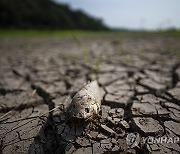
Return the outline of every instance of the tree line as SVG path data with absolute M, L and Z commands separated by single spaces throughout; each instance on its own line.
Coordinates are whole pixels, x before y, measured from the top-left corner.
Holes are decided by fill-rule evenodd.
M 98 19 L 88 15 L 83 12 L 84 11 L 78 10 L 74 11 L 70 9 L 68 5 L 60 4 L 58 4 L 51 0 L 0 0 L 0 27 L 3 28 L 8 28 L 29 29 L 74 29 L 95 30 L 106 30 L 108 29 L 103 23 L 101 19 Z

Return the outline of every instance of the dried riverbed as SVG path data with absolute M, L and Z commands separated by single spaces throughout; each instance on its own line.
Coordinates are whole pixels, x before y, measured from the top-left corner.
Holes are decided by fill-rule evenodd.
M 180 49 L 180 36 L 175 36 L 159 34 L 138 34 L 110 35 L 107 34 L 102 36 L 94 35 L 87 36 L 59 37 L 39 37 L 35 38 L 9 37 L 2 37 L 0 43 L 0 147 L 0 153 L 4 154 L 15 153 L 78 153 L 94 154 L 105 153 L 172 153 L 180 153 L 180 143 L 157 143 L 152 144 L 148 142 L 144 143 L 142 139 L 146 137 L 163 137 L 180 138 L 180 61 L 179 57 Z M 102 99 L 102 104 L 100 114 L 90 124 L 75 126 L 65 124 L 65 110 L 74 94 L 88 81 L 96 79 L 99 82 Z M 127 136 L 131 133 L 139 134 L 136 138 L 139 145 L 130 144 L 127 140 Z M 57 110 L 50 112 L 49 111 L 58 106 L 60 106 Z

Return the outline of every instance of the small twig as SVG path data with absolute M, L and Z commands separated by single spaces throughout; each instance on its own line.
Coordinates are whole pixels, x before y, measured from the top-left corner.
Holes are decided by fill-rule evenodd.
M 11 110 L 6 113 L 0 117 L 0 119 L 2 119 L 8 115 L 16 109 L 19 107 L 17 106 L 15 107 Z M 25 100 L 24 105 L 27 101 L 28 100 L 30 99 L 35 95 L 36 91 L 37 90 L 33 90 L 33 91 L 26 101 Z
M 57 109 L 62 109 L 63 110 L 64 109 L 64 105 L 63 104 L 67 103 L 68 99 L 69 101 L 70 95 L 71 94 L 69 94 L 64 101 L 64 103 L 59 105 L 59 106 L 56 107 L 50 110 L 49 111 L 42 114 L 38 116 L 33 117 L 29 117 L 18 119 L 14 121 L 11 121 L 3 123 L 3 124 L 17 122 L 22 120 L 33 119 L 19 126 L 17 126 L 11 129 L 4 133 L 2 134 L 6 134 L 11 132 L 21 127 L 22 126 L 26 125 L 26 124 L 31 122 L 37 118 L 40 117 L 38 118 L 42 117 L 48 113 L 49 113 Z M 32 96 L 31 94 L 31 98 L 35 93 L 37 91 L 33 91 Z M 12 112 L 15 108 L 10 111 Z M 1 117 L 6 117 L 4 115 Z M 8 112 L 7 114 L 9 114 Z

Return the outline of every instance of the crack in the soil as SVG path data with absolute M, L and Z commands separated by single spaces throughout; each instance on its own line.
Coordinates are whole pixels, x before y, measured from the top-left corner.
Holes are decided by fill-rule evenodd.
M 40 105 L 44 104 L 42 100 L 37 100 L 39 101 L 34 101 L 28 104 L 21 104 L 17 106 L 11 107 L 1 107 L 0 112 L 1 113 L 6 113 L 12 110 L 15 111 L 21 112 L 22 111 L 25 109 L 36 107 L 40 106 Z
M 10 89 L 0 88 L 0 96 L 3 95 L 3 96 L 9 93 L 23 92 L 25 90 L 21 89 Z
M 179 78 L 180 78 L 176 72 L 177 68 L 178 69 L 180 65 L 179 63 L 176 63 L 173 67 L 171 71 L 172 77 L 171 75 L 172 81 L 172 87 L 171 87 L 168 89 L 172 88 L 170 89 L 174 88 L 179 80 Z
M 56 107 L 55 106 L 55 105 L 53 101 L 52 102 L 53 97 L 42 88 L 33 84 L 31 86 L 35 91 L 36 89 L 37 94 L 41 97 L 43 98 L 44 102 L 48 105 L 49 109 L 50 110 L 51 110 Z

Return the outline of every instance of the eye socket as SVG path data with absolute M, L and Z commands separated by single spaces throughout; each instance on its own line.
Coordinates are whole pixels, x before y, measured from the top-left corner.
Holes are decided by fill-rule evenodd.
M 88 113 L 89 113 L 90 109 L 89 111 L 89 108 L 85 108 L 85 112 Z
M 73 103 L 72 108 L 75 108 L 75 104 L 74 105 Z

